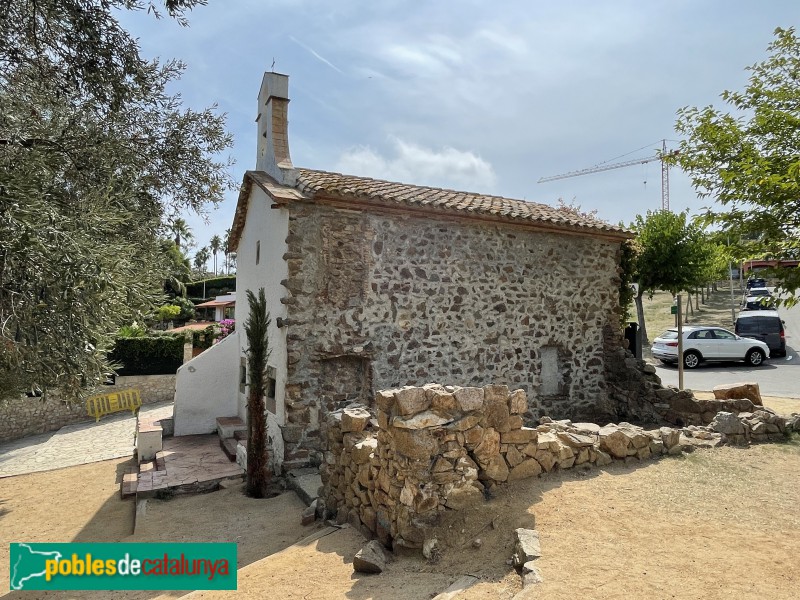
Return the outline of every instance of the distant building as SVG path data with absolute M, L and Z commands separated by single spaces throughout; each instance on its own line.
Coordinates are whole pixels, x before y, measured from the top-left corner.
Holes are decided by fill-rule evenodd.
M 200 309 L 207 313 L 214 312 L 208 315 L 208 320 L 212 320 L 218 322 L 227 319 L 231 319 L 235 318 L 236 291 L 228 294 L 216 296 L 214 300 L 195 305 L 195 309 Z

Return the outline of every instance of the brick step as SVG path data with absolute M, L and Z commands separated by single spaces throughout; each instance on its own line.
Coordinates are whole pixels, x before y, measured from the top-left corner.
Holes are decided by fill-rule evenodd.
M 216 420 L 218 436 L 222 439 L 233 438 L 237 431 L 246 431 L 247 427 L 243 421 L 237 416 L 231 417 L 218 417 Z
M 239 441 L 231 437 L 230 438 L 220 439 L 220 446 L 223 450 L 230 461 L 235 462 L 236 460 L 237 448 Z

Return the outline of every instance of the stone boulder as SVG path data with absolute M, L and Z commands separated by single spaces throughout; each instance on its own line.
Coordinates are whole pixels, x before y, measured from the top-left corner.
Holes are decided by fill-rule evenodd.
M 629 437 L 615 425 L 608 425 L 601 428 L 599 432 L 600 444 L 600 449 L 608 453 L 613 457 L 623 459 L 628 455 Z
M 520 567 L 526 563 L 541 557 L 541 551 L 538 531 L 532 529 L 518 528 L 514 530 L 514 553 L 512 559 L 515 567 Z
M 754 382 L 744 382 L 742 383 L 726 384 L 715 386 L 713 389 L 714 397 L 719 400 L 748 399 L 755 405 L 760 406 L 764 406 L 761 398 L 759 384 Z
M 709 424 L 709 428 L 716 432 L 728 435 L 740 435 L 745 433 L 745 426 L 734 413 L 719 411 L 716 415 L 711 423 Z
M 372 574 L 379 574 L 386 568 L 386 559 L 383 548 L 378 540 L 372 540 L 359 550 L 356 554 L 353 561 L 353 567 L 356 572 Z

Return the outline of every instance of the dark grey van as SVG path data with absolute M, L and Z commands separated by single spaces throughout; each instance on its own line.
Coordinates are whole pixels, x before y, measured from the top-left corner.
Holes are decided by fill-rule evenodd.
M 735 325 L 735 333 L 740 336 L 761 340 L 769 345 L 771 357 L 786 356 L 784 324 L 776 310 L 759 310 L 757 311 L 742 311 L 737 318 Z

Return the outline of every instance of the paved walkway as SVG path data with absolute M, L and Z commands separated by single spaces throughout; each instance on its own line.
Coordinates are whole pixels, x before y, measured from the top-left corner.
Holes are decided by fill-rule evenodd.
M 6 443 L 0 445 L 0 478 L 28 473 L 52 470 L 133 455 L 136 423 L 136 417 L 128 411 L 105 416 L 98 423 L 87 422 L 66 426 L 57 431 L 28 437 Z M 172 411 L 172 402 L 150 404 L 142 407 L 141 412 L 148 415 L 153 412 L 158 412 L 161 417 L 169 416 Z

